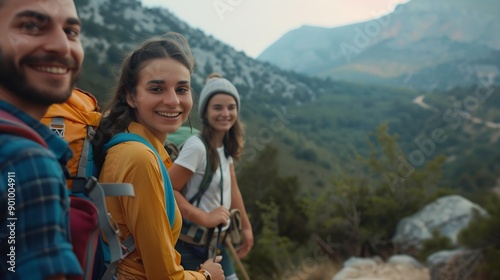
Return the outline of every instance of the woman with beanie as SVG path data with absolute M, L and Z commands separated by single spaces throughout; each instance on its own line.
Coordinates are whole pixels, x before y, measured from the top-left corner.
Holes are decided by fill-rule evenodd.
M 186 226 L 190 226 L 185 231 L 202 233 L 202 237 L 207 237 L 200 244 L 181 237 L 175 247 L 182 255 L 182 265 L 187 269 L 195 269 L 210 255 L 208 245 L 218 241 L 216 253 L 223 256 L 221 263 L 227 279 L 238 279 L 228 253 L 222 241 L 229 224 L 231 209 L 239 209 L 241 216 L 241 220 L 243 243 L 237 250 L 239 259 L 245 257 L 253 247 L 253 234 L 252 229 L 237 182 L 233 162 L 241 157 L 243 146 L 243 125 L 237 116 L 240 110 L 240 97 L 237 90 L 233 84 L 218 74 L 212 74 L 208 78 L 199 98 L 199 114 L 203 122 L 201 136 L 191 136 L 185 143 L 177 159 L 169 170 L 175 196 Z M 198 193 L 207 165 L 207 158 L 210 162 L 211 170 L 213 176 L 205 191 L 193 205 L 189 201 Z
M 199 279 L 219 280 L 225 277 L 218 259 L 205 261 L 199 269 L 190 271 L 184 270 L 180 263 L 180 254 L 174 249 L 181 230 L 182 218 L 174 198 L 172 186 L 165 168 L 172 163 L 163 146 L 168 134 L 176 131 L 187 119 L 193 105 L 191 90 L 191 77 L 195 62 L 187 42 L 184 37 L 176 33 L 167 33 L 166 35 L 149 39 L 127 56 L 122 65 L 121 72 L 113 97 L 105 112 L 109 112 L 102 119 L 93 141 L 96 160 L 101 169 L 99 181 L 109 183 L 125 182 L 133 184 L 136 197 L 106 197 L 107 209 L 121 232 L 121 241 L 133 239 L 135 250 L 131 251 L 117 264 L 117 279 Z M 130 141 L 117 144 L 106 150 L 107 146 L 121 136 L 128 138 L 142 139 L 142 142 Z

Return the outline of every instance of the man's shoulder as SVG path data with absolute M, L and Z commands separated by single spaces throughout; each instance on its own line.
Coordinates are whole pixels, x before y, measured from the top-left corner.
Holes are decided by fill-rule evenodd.
M 4 126 L 2 129 L 8 131 L 11 123 L 19 123 L 19 125 L 23 125 L 32 129 L 20 129 L 25 131 L 27 135 L 26 136 L 17 136 L 8 132 L 0 131 L 0 141 L 9 144 L 9 149 L 3 148 L 5 149 L 0 150 L 0 157 L 1 153 L 6 154 L 9 150 L 13 148 L 17 151 L 20 149 L 24 151 L 33 149 L 50 154 L 51 153 L 55 154 L 56 158 L 62 161 L 68 161 L 72 156 L 72 152 L 67 142 L 63 139 L 54 133 L 44 124 L 28 115 L 24 112 L 16 108 L 7 102 L 0 100 L 0 112 L 3 112 L 7 114 L 7 126 L 6 130 Z M 38 134 L 36 138 L 40 137 L 48 146 L 49 149 L 45 149 L 40 145 L 33 141 L 27 138 L 29 134 Z M 20 140 L 22 144 L 15 143 Z M 17 127 L 17 125 L 13 125 L 13 127 Z M 27 132 L 31 130 L 31 133 Z M 9 114 L 11 118 L 8 117 Z
M 14 152 L 18 153 L 24 150 L 37 150 L 41 152 L 45 152 L 49 154 L 54 154 L 50 150 L 38 143 L 32 140 L 22 136 L 12 134 L 8 134 L 0 133 L 0 155 L 9 152 Z
M 15 135 L 5 134 L 0 134 L 0 161 L 4 164 L 10 162 L 11 164 L 20 161 L 32 160 L 32 162 L 38 162 L 38 160 L 41 164 L 54 163 L 58 163 L 58 162 L 53 152 L 32 140 L 19 136 Z

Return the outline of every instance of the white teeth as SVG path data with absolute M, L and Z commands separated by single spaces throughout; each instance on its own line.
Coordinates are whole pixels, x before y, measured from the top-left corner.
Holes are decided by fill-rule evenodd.
M 38 66 L 40 67 L 36 67 L 35 69 L 42 72 L 45 72 L 53 74 L 63 74 L 67 73 L 68 69 L 69 68 L 56 67 L 52 67 Z
M 161 112 L 157 112 L 157 114 L 165 117 L 171 117 L 171 118 L 179 116 L 182 113 L 177 112 L 179 113 L 169 113 Z

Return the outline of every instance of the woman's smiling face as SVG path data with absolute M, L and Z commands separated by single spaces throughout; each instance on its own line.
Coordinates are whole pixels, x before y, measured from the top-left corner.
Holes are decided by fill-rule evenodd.
M 127 101 L 129 105 L 135 109 L 135 116 L 138 122 L 150 130 L 160 141 L 165 142 L 168 133 L 172 133 L 178 130 L 181 125 L 186 121 L 193 106 L 193 102 L 190 83 L 191 77 L 189 69 L 177 60 L 170 58 L 162 58 L 160 59 L 155 59 L 145 62 L 143 67 L 140 71 L 135 95 L 127 93 Z
M 224 133 L 228 131 L 234 124 L 238 116 L 238 113 L 236 101 L 233 96 L 223 93 L 217 93 L 209 100 L 206 111 L 206 118 L 210 126 L 217 132 Z

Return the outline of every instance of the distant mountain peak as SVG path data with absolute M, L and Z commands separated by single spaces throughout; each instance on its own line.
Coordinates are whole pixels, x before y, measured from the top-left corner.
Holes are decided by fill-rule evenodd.
M 341 80 L 395 84 L 401 84 L 405 77 L 423 71 L 430 71 L 442 64 L 452 68 L 464 61 L 483 60 L 500 49 L 500 16 L 500 1 L 492 0 L 473 1 L 469 0 L 447 0 L 443 1 L 421 0 L 413 0 L 395 7 L 394 12 L 369 21 L 331 28 L 304 26 L 289 32 L 259 55 L 258 59 L 272 63 L 282 68 L 313 76 L 328 77 Z M 467 80 L 461 79 L 453 81 L 448 78 L 447 86 Z M 446 73 L 436 73 L 437 77 Z

